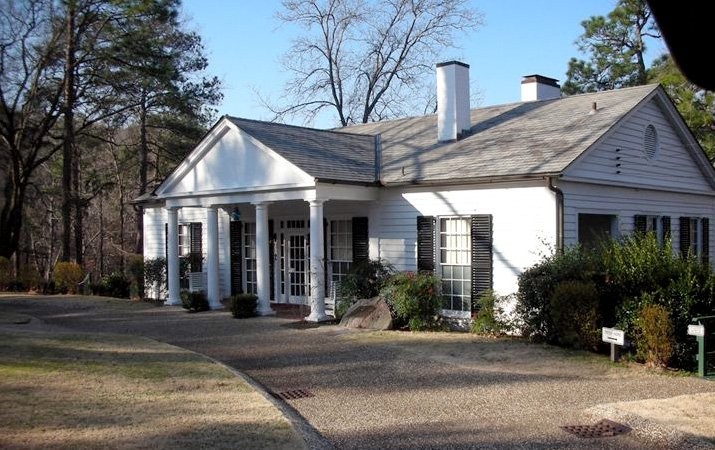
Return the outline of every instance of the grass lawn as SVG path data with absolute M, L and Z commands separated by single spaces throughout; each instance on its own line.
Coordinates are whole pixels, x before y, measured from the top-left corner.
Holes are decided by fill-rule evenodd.
M 274 406 L 244 382 L 225 369 L 193 353 L 148 339 L 116 335 L 64 334 L 9 330 L 0 330 L 0 421 L 3 430 L 0 434 L 0 448 L 197 448 L 286 449 L 305 448 L 304 444 L 288 422 Z M 19 318 L 6 318 L 1 323 L 11 323 Z

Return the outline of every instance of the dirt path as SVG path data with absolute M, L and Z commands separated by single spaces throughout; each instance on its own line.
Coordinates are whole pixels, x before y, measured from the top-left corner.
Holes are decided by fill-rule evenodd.
M 144 335 L 208 355 L 244 372 L 274 392 L 299 389 L 309 390 L 315 396 L 287 402 L 338 448 L 398 448 L 650 448 L 654 445 L 628 435 L 597 439 L 581 439 L 560 429 L 562 425 L 591 424 L 600 418 L 586 411 L 598 405 L 715 391 L 715 384 L 694 378 L 657 375 L 634 368 L 612 367 L 602 358 L 507 340 L 481 339 L 467 334 L 445 333 L 384 333 L 349 331 L 333 325 L 301 330 L 290 326 L 290 321 L 274 318 L 235 320 L 226 312 L 187 314 L 179 309 L 108 300 L 36 297 L 19 299 L 0 298 L 0 308 L 36 316 L 46 323 L 75 329 Z

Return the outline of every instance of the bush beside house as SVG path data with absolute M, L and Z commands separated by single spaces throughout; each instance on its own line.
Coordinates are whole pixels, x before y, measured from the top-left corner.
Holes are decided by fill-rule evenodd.
M 248 318 L 256 316 L 257 302 L 257 296 L 253 294 L 235 294 L 230 297 L 230 309 L 234 318 Z
M 190 312 L 197 312 L 208 311 L 210 308 L 208 300 L 206 294 L 202 292 L 181 291 L 180 295 L 181 299 L 182 307 Z
M 602 326 L 616 327 L 625 331 L 627 339 L 637 348 L 650 348 L 652 328 L 649 324 L 654 320 L 664 324 L 662 317 L 656 318 L 645 306 L 659 306 L 666 314 L 673 329 L 671 367 L 693 369 L 696 346 L 695 340 L 687 334 L 687 326 L 693 316 L 714 314 L 715 279 L 708 264 L 692 256 L 680 257 L 672 252 L 669 242 L 660 245 L 652 233 L 631 235 L 619 241 L 609 240 L 596 250 L 570 248 L 547 257 L 520 275 L 516 309 L 516 318 L 523 323 L 522 333 L 531 338 L 569 347 L 590 348 Z M 650 350 L 641 350 L 636 357 L 645 363 Z

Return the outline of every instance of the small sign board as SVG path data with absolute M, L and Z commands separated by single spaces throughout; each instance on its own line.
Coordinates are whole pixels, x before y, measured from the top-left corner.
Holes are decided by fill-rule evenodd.
M 705 336 L 705 330 L 704 325 L 688 325 L 687 334 L 689 335 L 701 337 Z
M 612 328 L 608 328 L 604 327 L 602 329 L 602 341 L 608 343 L 614 344 L 622 346 L 624 345 L 625 335 L 624 331 Z

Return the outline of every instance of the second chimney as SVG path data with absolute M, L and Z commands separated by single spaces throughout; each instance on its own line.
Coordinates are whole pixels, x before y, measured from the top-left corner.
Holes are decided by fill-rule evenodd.
M 533 75 L 527 75 L 522 78 L 521 85 L 521 102 L 546 100 L 560 98 L 561 92 L 558 80 L 535 74 Z
M 467 131 L 471 128 L 469 84 L 469 65 L 458 61 L 450 61 L 436 64 L 437 91 L 438 141 L 443 142 L 457 140 L 463 132 Z

